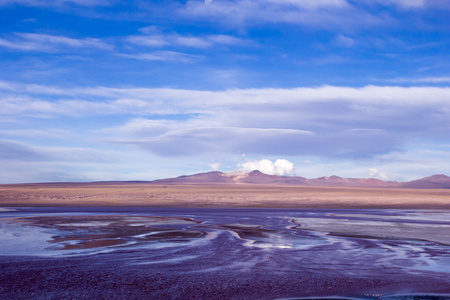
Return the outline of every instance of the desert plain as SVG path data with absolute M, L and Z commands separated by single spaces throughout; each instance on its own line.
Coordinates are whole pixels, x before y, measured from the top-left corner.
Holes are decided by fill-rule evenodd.
M 450 189 L 427 189 L 330 187 L 314 187 L 279 185 L 247 184 L 206 184 L 164 185 L 142 182 L 94 182 L 92 183 L 52 183 L 0 185 L 0 206 L 8 207 L 15 206 L 137 206 L 170 207 L 201 207 L 272 208 L 403 208 L 450 209 Z

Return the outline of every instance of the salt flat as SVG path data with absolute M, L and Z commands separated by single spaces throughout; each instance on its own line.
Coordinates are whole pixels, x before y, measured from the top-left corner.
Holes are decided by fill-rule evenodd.
M 21 206 L 141 206 L 184 207 L 254 207 L 277 208 L 450 208 L 450 189 L 423 189 L 324 187 L 284 186 L 255 184 L 158 185 L 147 183 L 137 183 L 113 182 L 111 183 L 67 183 L 0 185 L 0 206 L 8 207 Z

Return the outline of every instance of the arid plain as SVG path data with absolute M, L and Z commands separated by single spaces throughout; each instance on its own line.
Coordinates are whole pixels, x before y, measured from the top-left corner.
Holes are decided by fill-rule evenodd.
M 62 183 L 28 184 L 0 185 L 0 206 L 148 206 L 171 207 L 230 207 L 273 208 L 429 208 L 450 208 L 450 189 L 416 189 L 394 188 L 364 188 L 342 187 L 313 187 L 278 185 L 246 184 L 202 184 L 180 185 L 163 185 L 139 182 L 101 182 L 99 183 Z

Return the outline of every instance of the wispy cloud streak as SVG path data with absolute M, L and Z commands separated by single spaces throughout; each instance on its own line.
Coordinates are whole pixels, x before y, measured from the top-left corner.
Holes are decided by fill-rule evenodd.
M 0 6 L 13 5 L 35 6 L 38 7 L 60 7 L 66 5 L 75 5 L 88 7 L 97 6 L 107 6 L 112 5 L 112 0 L 2 0 L 0 2 Z
M 102 40 L 93 38 L 88 38 L 76 39 L 63 36 L 35 33 L 15 33 L 14 36 L 7 38 L 0 38 L 0 47 L 9 48 L 9 49 L 25 51 L 53 52 L 57 52 L 66 49 L 94 48 L 97 49 L 108 50 L 112 49 L 112 46 Z

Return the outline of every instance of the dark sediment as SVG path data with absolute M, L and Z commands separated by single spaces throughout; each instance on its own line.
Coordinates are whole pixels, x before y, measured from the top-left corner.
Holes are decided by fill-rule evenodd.
M 395 291 L 402 287 L 414 287 L 415 291 L 448 293 L 450 289 L 450 282 L 444 279 L 438 280 L 424 277 L 406 276 L 402 274 L 369 274 L 365 277 L 341 275 L 337 272 L 313 269 L 286 268 L 292 261 L 282 255 L 267 258 L 267 262 L 241 271 L 225 267 L 229 263 L 225 251 L 210 259 L 180 264 L 153 264 L 131 265 L 126 262 L 145 257 L 145 252 L 114 253 L 84 257 L 58 258 L 0 257 L 0 266 L 2 271 L 0 275 L 0 299 L 179 299 L 270 299 L 286 297 L 296 297 L 344 295 L 348 296 L 365 297 L 364 295 L 385 294 L 390 291 Z M 208 270 L 211 268 L 220 268 L 215 271 Z M 273 268 L 276 264 L 280 268 Z

